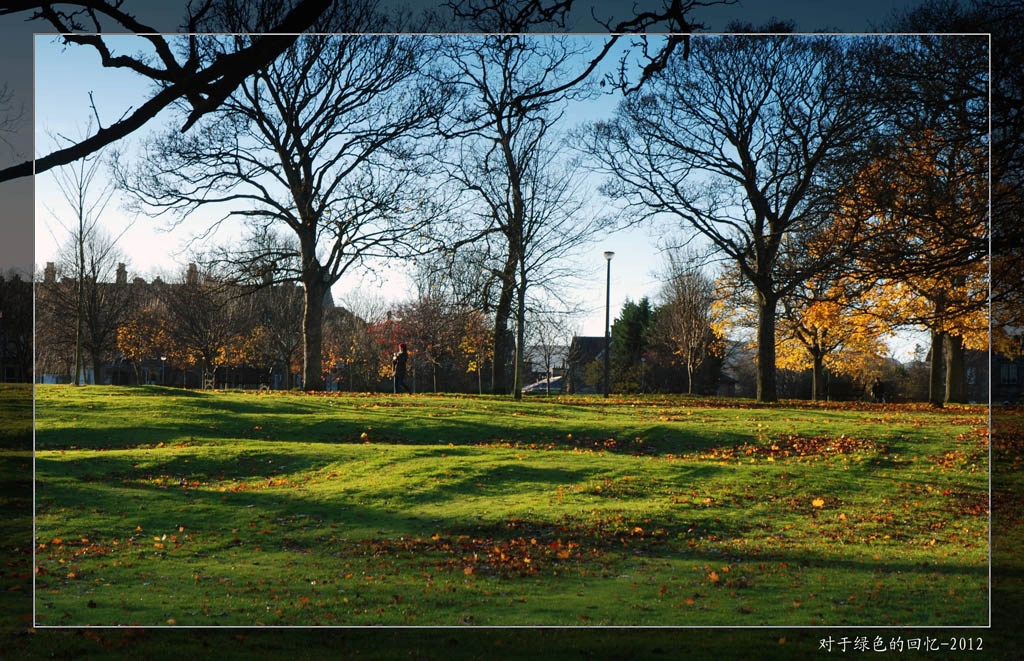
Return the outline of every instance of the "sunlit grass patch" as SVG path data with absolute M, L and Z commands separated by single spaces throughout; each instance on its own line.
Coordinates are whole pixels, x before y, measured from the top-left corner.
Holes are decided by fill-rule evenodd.
M 787 404 L 743 407 L 743 402 L 680 397 L 540 398 L 517 402 L 495 397 L 221 393 L 188 393 L 162 388 L 41 387 L 37 407 L 36 501 L 37 615 L 40 624 L 250 624 L 889 625 L 982 625 L 988 620 L 988 488 L 986 411 L 979 407 L 937 411 L 915 406 Z

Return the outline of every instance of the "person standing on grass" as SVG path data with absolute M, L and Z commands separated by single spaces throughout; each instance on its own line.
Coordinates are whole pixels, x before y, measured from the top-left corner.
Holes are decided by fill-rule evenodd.
M 394 372 L 393 390 L 396 395 L 399 387 L 403 388 L 407 393 L 411 394 L 410 388 L 406 385 L 405 380 L 408 355 L 407 347 L 407 343 L 400 343 L 398 352 L 394 354 L 392 361 Z
M 885 401 L 884 394 L 884 386 L 882 382 L 879 378 L 876 378 L 873 383 L 871 387 L 871 392 L 875 402 L 882 403 Z

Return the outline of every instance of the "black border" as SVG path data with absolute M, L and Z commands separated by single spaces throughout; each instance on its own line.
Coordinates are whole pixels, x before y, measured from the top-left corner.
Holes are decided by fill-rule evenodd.
M 293 630 L 155 629 L 128 631 L 150 652 L 166 648 L 168 657 L 180 657 L 179 644 L 209 650 L 210 655 L 258 657 L 362 656 L 416 658 L 530 656 L 622 658 L 641 657 L 666 658 L 701 657 L 710 652 L 731 656 L 756 655 L 755 659 L 842 655 L 836 649 L 830 654 L 819 649 L 820 638 L 881 637 L 886 643 L 893 638 L 943 638 L 947 631 L 940 629 L 629 629 L 540 629 L 297 629 Z M 1 596 L 0 649 L 22 658 L 33 658 L 33 651 L 72 657 L 104 651 L 81 630 L 29 629 L 32 604 L 31 579 L 26 577 L 20 590 L 5 582 Z M 8 81 L 25 104 L 24 134 L 16 136 L 31 147 L 31 108 L 32 32 L 49 32 L 45 23 L 26 20 L 26 12 L 0 18 L 2 80 Z M 1021 577 L 1018 572 L 1001 575 L 995 566 L 991 628 L 949 630 L 949 635 L 984 638 L 985 652 L 964 655 L 970 658 L 1019 658 L 1020 627 L 1015 625 L 1019 608 L 1012 595 L 1020 592 Z M 33 192 L 30 180 L 0 184 L 3 241 L 18 244 L 12 254 L 20 263 L 0 264 L 0 272 L 6 273 L 13 266 L 31 270 L 33 255 Z M 1 570 L 23 571 L 15 561 L 31 550 L 31 474 L 19 475 L 20 464 L 4 454 L 2 458 L 4 501 L 25 508 L 5 512 L 5 518 L 26 522 L 24 540 L 11 541 L 15 546 L 4 546 Z M 820 0 L 815 3 L 766 3 L 761 0 L 746 0 L 749 7 L 719 8 L 704 14 L 710 30 L 722 30 L 732 17 L 758 25 L 774 15 L 795 20 L 799 30 L 812 30 L 822 26 L 802 24 L 800 11 L 826 2 L 845 6 L 849 0 Z M 176 32 L 184 12 L 184 0 L 173 3 L 129 3 L 126 9 L 160 30 Z M 31 388 L 23 389 L 29 401 L 0 412 L 5 417 L 14 415 L 29 435 L 27 448 L 31 443 Z M 632 3 L 611 0 L 596 0 L 598 13 L 607 15 Z M 870 21 L 882 23 L 889 15 L 864 16 L 865 25 L 834 25 L 828 27 L 849 31 L 864 31 Z M 427 0 L 405 0 L 399 4 L 407 10 L 434 9 L 435 5 Z M 999 480 L 1008 473 L 993 470 L 993 490 L 1006 489 Z M 906 8 L 921 4 L 915 0 L 895 1 L 884 5 Z M 584 18 L 575 28 L 583 32 L 598 29 Z M 1008 554 L 1000 539 L 993 538 L 993 548 Z M 999 433 L 999 415 L 992 418 L 993 436 Z M 999 530 L 1000 512 L 993 510 L 993 528 Z M 947 658 L 948 652 L 933 652 L 925 658 Z M 121 652 L 131 655 L 130 645 Z

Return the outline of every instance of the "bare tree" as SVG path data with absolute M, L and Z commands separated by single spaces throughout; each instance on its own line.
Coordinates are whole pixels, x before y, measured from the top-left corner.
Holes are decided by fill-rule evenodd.
M 256 325 L 256 343 L 255 348 L 259 363 L 267 367 L 269 377 L 275 369 L 282 375 L 284 389 L 294 386 L 295 366 L 301 365 L 302 351 L 302 312 L 304 307 L 303 292 L 297 287 L 289 283 L 283 283 L 262 288 L 245 296 L 253 307 L 253 318 Z
M 239 0 L 207 0 L 194 6 L 191 2 L 180 26 L 184 32 L 234 32 L 265 33 L 240 50 L 222 54 L 211 61 L 202 61 L 192 40 L 184 49 L 176 49 L 157 27 L 145 24 L 124 9 L 122 0 L 103 2 L 81 0 L 60 3 L 60 7 L 44 2 L 19 2 L 0 7 L 0 16 L 31 12 L 29 19 L 44 21 L 63 35 L 66 43 L 89 47 L 99 54 L 104 67 L 130 70 L 155 82 L 157 90 L 143 104 L 127 111 L 109 126 L 98 126 L 94 135 L 42 157 L 0 170 L 0 182 L 44 171 L 86 156 L 134 132 L 172 104 L 184 103 L 189 109 L 180 129 L 183 133 L 230 96 L 243 80 L 274 60 L 295 42 L 297 35 L 313 28 L 331 10 L 346 18 L 338 32 L 400 32 L 411 24 L 405 11 L 393 8 L 386 14 L 376 12 L 376 3 L 359 0 L 266 0 L 256 3 Z M 510 2 L 503 0 L 457 0 L 446 5 L 451 15 L 435 14 L 434 19 L 418 23 L 421 31 L 438 32 L 450 28 L 450 18 L 457 21 L 456 31 L 520 33 L 541 25 L 566 26 L 566 19 L 573 7 L 572 0 Z M 733 4 L 736 0 L 664 0 L 658 8 L 643 10 L 635 8 L 628 18 L 598 20 L 612 34 L 662 31 L 672 34 L 660 48 L 651 49 L 645 36 L 636 37 L 645 79 L 663 67 L 671 54 L 681 47 L 685 57 L 689 51 L 689 34 L 705 27 L 689 18 L 695 8 L 719 4 Z M 156 53 L 156 58 L 118 52 L 103 32 L 125 32 L 143 35 Z M 612 36 L 599 55 L 591 61 L 583 76 L 589 75 L 606 57 L 620 37 Z M 619 76 L 619 85 L 627 90 L 624 73 Z M 619 69 L 626 70 L 625 57 Z
M 282 375 L 285 388 L 291 388 L 294 382 L 295 366 L 302 364 L 303 334 L 302 321 L 305 298 L 302 290 L 295 285 L 301 271 L 300 250 L 294 235 L 283 234 L 272 227 L 259 226 L 251 228 L 239 245 L 218 246 L 211 250 L 198 251 L 194 258 L 209 271 L 218 271 L 218 266 L 229 265 L 228 270 L 220 269 L 219 276 L 232 286 L 233 296 L 239 299 L 238 304 L 250 306 L 256 337 L 253 349 L 256 362 L 268 369 L 268 379 L 276 369 Z
M 396 315 L 402 322 L 407 334 L 403 339 L 412 345 L 414 355 L 420 365 L 426 364 L 430 370 L 432 390 L 438 392 L 438 371 L 448 360 L 454 356 L 458 345 L 458 325 L 452 322 L 454 309 L 443 298 L 422 291 L 417 298 L 399 306 Z
M 24 106 L 15 103 L 13 92 L 8 83 L 4 82 L 0 84 L 0 141 L 9 149 L 12 154 L 18 154 L 9 136 L 19 131 L 19 125 L 24 115 Z
M 444 49 L 462 95 L 455 123 L 440 130 L 451 141 L 449 150 L 437 157 L 449 177 L 463 189 L 473 224 L 462 223 L 447 240 L 446 247 L 455 254 L 464 246 L 484 247 L 488 257 L 483 264 L 500 290 L 496 302 L 492 381 L 492 392 L 507 392 L 506 362 L 511 347 L 515 347 L 512 390 L 520 398 L 522 381 L 521 368 L 527 292 L 537 268 L 555 263 L 553 258 L 586 240 L 596 225 L 580 221 L 574 214 L 583 206 L 578 179 L 572 178 L 576 165 L 555 153 L 555 139 L 549 132 L 562 115 L 566 101 L 588 97 L 592 90 L 579 84 L 581 73 L 572 65 L 589 50 L 585 45 L 563 38 L 531 38 L 520 34 L 453 38 L 445 41 Z M 513 308 L 517 310 L 517 337 L 514 342 L 508 328 Z
M 309 29 L 327 8 L 336 4 L 330 0 L 284 0 L 259 3 L 259 13 L 247 8 L 248 4 L 231 0 L 207 0 L 197 6 L 190 3 L 182 24 L 186 32 L 193 33 L 209 30 L 225 30 L 224 17 L 250 17 L 258 20 L 241 27 L 245 31 L 279 33 L 257 36 L 243 48 L 205 60 L 198 56 L 198 37 L 187 37 L 185 48 L 179 49 L 155 27 L 144 24 L 123 9 L 121 1 L 99 2 L 84 0 L 54 4 L 46 2 L 14 2 L 0 8 L 0 16 L 31 11 L 29 19 L 45 21 L 63 36 L 65 43 L 90 47 L 99 55 L 104 67 L 130 70 L 153 81 L 157 88 L 149 99 L 108 126 L 98 125 L 94 133 L 39 158 L 0 170 L 0 181 L 40 173 L 85 157 L 139 129 L 163 110 L 177 102 L 184 102 L 189 110 L 180 129 L 185 132 L 204 115 L 214 110 L 233 93 L 241 82 L 260 68 L 273 61 L 296 40 L 296 35 Z M 144 34 L 156 57 L 119 53 L 101 33 L 110 31 Z M 345 4 L 350 15 L 365 19 L 366 10 L 358 10 L 359 4 Z M 356 30 L 367 24 L 357 19 L 349 27 Z
M 526 322 L 527 340 L 530 351 L 544 368 L 547 394 L 551 394 L 551 380 L 554 369 L 559 367 L 565 368 L 571 339 L 576 333 L 571 314 L 539 311 L 539 305 L 530 310 Z M 566 378 L 563 373 L 560 391 L 565 392 Z
M 298 34 L 314 28 L 327 12 L 335 12 L 346 20 L 337 30 L 352 33 L 366 31 L 401 32 L 403 12 L 393 10 L 386 15 L 375 12 L 375 3 L 358 0 L 267 0 L 255 3 L 238 0 L 207 0 L 194 6 L 191 2 L 180 26 L 187 32 L 239 32 L 264 33 L 245 47 L 204 62 L 192 37 L 186 48 L 176 49 L 157 27 L 145 24 L 123 8 L 123 1 L 98 2 L 81 0 L 54 4 L 43 2 L 16 2 L 0 8 L 0 16 L 31 12 L 28 18 L 46 22 L 69 43 L 91 48 L 99 55 L 104 67 L 130 70 L 157 83 L 153 96 L 108 126 L 98 126 L 94 134 L 43 157 L 0 170 L 0 182 L 41 172 L 86 156 L 138 130 L 168 106 L 183 102 L 189 109 L 180 129 L 184 133 L 206 114 L 212 112 L 235 91 L 242 81 L 274 60 L 294 43 Z M 455 20 L 468 21 L 474 30 L 517 32 L 534 25 L 553 20 L 564 23 L 563 17 L 571 9 L 572 1 L 510 3 L 506 2 L 459 2 L 447 5 Z M 605 22 L 611 33 L 643 32 L 657 25 L 676 35 L 669 39 L 670 46 L 652 54 L 644 47 L 645 70 L 656 71 L 679 44 L 688 49 L 688 33 L 703 27 L 687 18 L 692 8 L 714 4 L 729 4 L 734 0 L 668 0 L 660 10 L 642 12 L 625 20 Z M 151 57 L 118 52 L 103 32 L 126 32 L 144 35 L 157 56 Z M 612 38 L 600 57 L 594 60 L 587 73 L 597 66 L 618 38 Z M 504 8 L 517 5 L 512 12 Z
M 81 317 L 82 323 L 80 342 L 84 354 L 88 354 L 92 366 L 94 382 L 100 383 L 102 365 L 110 361 L 115 356 L 117 345 L 117 329 L 130 314 L 138 298 L 128 282 L 125 264 L 127 258 L 117 245 L 116 237 L 96 227 L 89 235 L 84 245 L 85 263 L 81 304 Z M 58 274 L 61 263 L 68 264 L 66 257 L 58 262 Z M 59 324 L 59 318 L 52 321 Z
M 801 236 L 822 231 L 829 221 L 835 191 L 849 161 L 867 131 L 870 108 L 848 93 L 858 77 L 847 41 L 832 37 L 735 36 L 702 38 L 693 45 L 694 55 L 686 64 L 675 56 L 651 79 L 644 93 L 625 98 L 613 119 L 590 126 L 582 147 L 600 161 L 602 171 L 611 176 L 602 190 L 607 196 L 623 202 L 640 220 L 664 213 L 709 238 L 718 250 L 735 263 L 758 295 L 758 400 L 777 400 L 774 349 L 776 307 L 780 296 L 853 246 L 835 245 L 832 255 L 780 258 L 787 246 L 800 248 Z
M 718 350 L 719 339 L 713 330 L 712 307 L 714 300 L 714 283 L 700 271 L 700 265 L 692 259 L 692 255 L 669 252 L 664 277 L 664 284 L 660 293 L 660 305 L 656 310 L 651 336 L 653 340 L 664 344 L 686 369 L 688 381 L 688 393 L 693 394 L 694 374 L 707 358 Z
M 95 300 L 99 281 L 96 276 L 112 267 L 111 255 L 116 242 L 100 235 L 100 223 L 102 215 L 114 192 L 112 183 L 97 176 L 102 173 L 103 155 L 101 151 L 53 171 L 53 176 L 63 199 L 70 210 L 70 218 L 51 210 L 50 214 L 69 236 L 61 261 L 62 271 L 74 279 L 76 284 L 73 314 L 75 329 L 73 376 L 74 385 L 80 385 L 82 366 L 82 353 L 85 316 L 87 280 Z M 69 138 L 57 137 L 59 141 L 70 142 Z M 91 119 L 85 131 L 90 132 Z M 99 378 L 98 372 L 93 378 Z
M 333 284 L 351 268 L 373 258 L 402 257 L 420 248 L 424 230 L 440 209 L 439 201 L 425 193 L 426 179 L 418 155 L 428 146 L 418 138 L 447 104 L 447 88 L 423 83 L 419 72 L 428 67 L 430 39 L 393 36 L 366 37 L 316 35 L 300 38 L 285 54 L 245 81 L 189 135 L 169 133 L 151 142 L 144 160 L 132 170 L 119 172 L 119 184 L 152 213 L 172 211 L 183 216 L 200 207 L 215 205 L 228 209 L 223 218 L 240 218 L 258 230 L 283 227 L 297 240 L 298 270 L 287 277 L 302 284 L 305 290 L 303 388 L 321 388 L 323 302 Z M 275 246 L 271 255 L 248 249 L 224 255 L 220 266 L 244 270 L 250 262 L 281 256 Z M 220 52 L 247 48 L 248 37 L 212 38 L 207 44 L 215 60 Z M 343 23 L 332 15 L 316 25 L 326 32 Z
M 557 32 L 572 31 L 581 9 L 610 35 L 604 46 L 590 58 L 581 74 L 567 83 L 570 87 L 582 81 L 601 64 L 624 35 L 639 34 L 632 41 L 632 54 L 638 58 L 641 72 L 638 80 L 626 75 L 630 54 L 622 55 L 616 75 L 608 73 L 602 85 L 609 82 L 625 93 L 636 91 L 647 80 L 663 68 L 675 53 L 686 59 L 690 52 L 690 35 L 707 27 L 692 18 L 693 11 L 702 7 L 736 4 L 736 0 L 659 0 L 634 4 L 625 12 L 607 16 L 608 7 L 584 6 L 583 2 L 571 0 L 452 0 L 443 4 L 457 21 L 457 29 L 464 32 L 504 33 Z M 649 41 L 645 33 L 662 33 L 670 36 Z
M 541 142 L 532 162 L 524 172 L 529 194 L 526 201 L 516 295 L 516 320 L 517 372 L 514 384 L 516 399 L 520 397 L 523 384 L 521 372 L 528 313 L 566 315 L 578 311 L 579 305 L 571 299 L 572 285 L 584 275 L 579 270 L 578 261 L 572 259 L 577 250 L 592 241 L 599 232 L 612 224 L 612 219 L 588 207 L 580 161 L 573 159 L 566 159 L 557 155 L 556 146 L 548 148 Z

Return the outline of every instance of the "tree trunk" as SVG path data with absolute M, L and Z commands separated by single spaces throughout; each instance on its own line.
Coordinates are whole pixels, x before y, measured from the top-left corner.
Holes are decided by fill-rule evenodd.
M 495 312 L 495 328 L 493 340 L 491 387 L 492 394 L 507 394 L 507 383 L 506 360 L 508 350 L 509 334 L 507 326 L 511 310 L 512 299 L 514 290 L 514 273 L 515 261 L 511 258 L 506 261 L 501 290 Z
M 97 354 L 91 354 L 92 363 L 93 369 L 93 383 L 99 386 L 100 382 L 100 377 L 102 362 Z
M 505 358 L 510 337 L 507 325 L 510 302 L 503 311 L 500 298 L 496 314 L 495 329 L 493 341 L 491 387 L 491 394 L 505 394 L 507 390 L 506 369 Z
M 83 351 L 82 330 L 83 284 L 79 278 L 78 287 L 76 317 L 76 327 L 74 357 L 74 365 L 73 384 L 77 386 L 81 385 L 81 374 L 83 362 L 82 351 Z
M 688 394 L 691 395 L 693 394 L 693 374 L 694 370 L 691 362 L 687 362 L 688 387 Z
M 321 390 L 323 386 L 323 380 L 321 372 L 322 364 L 323 318 L 323 301 L 327 289 L 320 274 L 316 273 L 303 276 L 303 282 L 305 291 L 304 300 L 303 329 L 303 390 L 308 391 Z
M 963 338 L 955 335 L 947 335 L 945 358 L 946 374 L 945 395 L 944 399 L 945 403 L 962 403 L 966 402 L 965 386 Z
M 523 376 L 525 325 L 525 278 L 522 278 L 518 288 L 517 301 L 518 305 L 517 314 L 517 321 L 516 344 L 514 366 L 514 378 L 513 385 L 514 399 L 518 400 L 522 400 Z
M 821 391 L 823 383 L 823 356 L 819 353 L 813 353 L 812 385 L 812 401 L 819 401 L 821 395 Z
M 942 407 L 944 395 L 943 380 L 943 357 L 946 333 L 932 332 L 931 336 L 932 342 L 930 360 L 929 401 L 934 407 Z
M 757 334 L 757 384 L 756 399 L 760 402 L 773 402 L 777 400 L 777 387 L 775 357 L 775 322 L 777 298 L 758 291 L 757 296 L 758 327 Z

